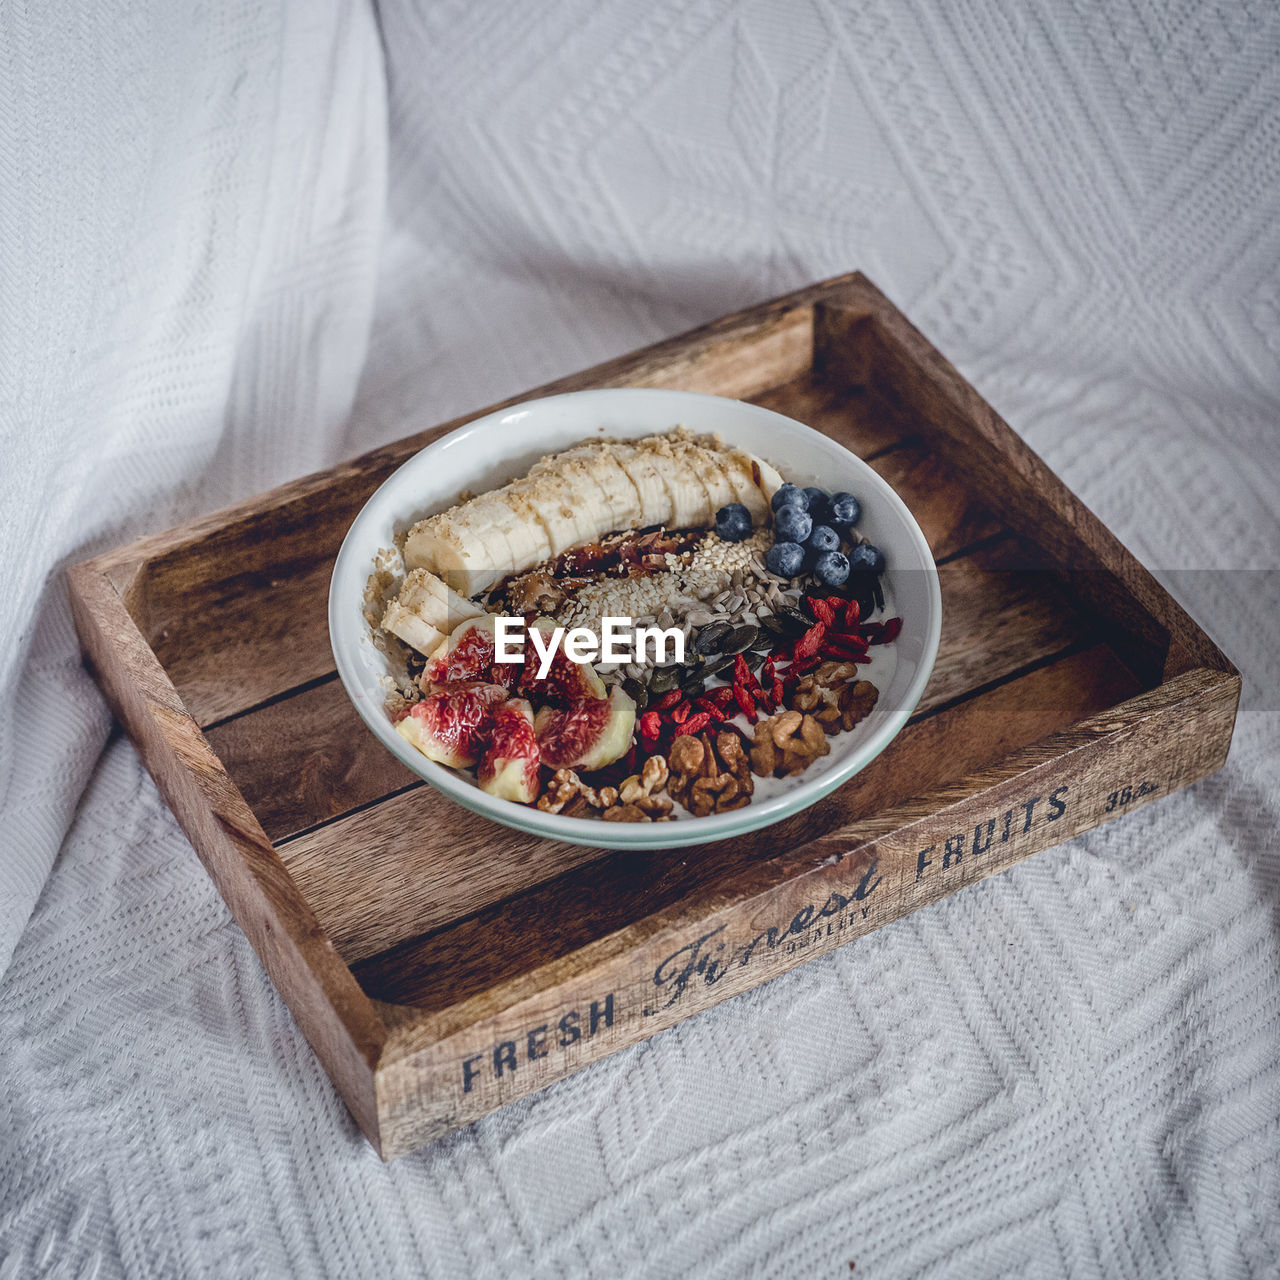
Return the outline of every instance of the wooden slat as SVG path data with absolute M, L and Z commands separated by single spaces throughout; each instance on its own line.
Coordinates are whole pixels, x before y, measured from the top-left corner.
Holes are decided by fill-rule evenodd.
M 707 890 L 753 861 L 836 830 L 974 770 L 1137 693 L 1136 680 L 1104 645 L 1098 645 L 1007 683 L 982 696 L 913 723 L 874 762 L 843 787 L 804 812 L 745 837 L 688 850 L 593 853 L 581 867 L 528 893 L 510 892 L 499 904 L 355 964 L 354 971 L 365 989 L 378 999 L 440 1010 L 505 978 L 545 963 L 698 890 Z M 481 947 L 478 940 L 493 932 L 509 940 L 502 949 Z M 516 920 L 524 920 L 518 947 L 511 942 Z M 472 899 L 462 894 L 454 905 L 462 908 Z
M 211 558 L 190 548 L 165 554 L 177 559 L 162 570 L 149 561 L 144 575 L 151 644 L 199 725 L 213 725 L 334 671 L 327 631 L 327 594 L 333 559 L 356 509 L 348 502 L 310 502 L 307 522 L 298 528 L 257 530 L 253 536 L 274 545 L 270 558 L 260 543 Z M 910 498 L 916 495 L 937 555 L 945 555 L 990 530 L 991 520 L 975 508 L 964 491 L 926 460 L 923 448 L 888 453 L 903 441 L 907 426 L 877 398 L 818 384 L 805 373 L 756 397 L 759 402 L 815 426 L 861 455 L 874 457 L 873 464 Z M 737 377 L 733 364 L 709 366 L 703 377 Z M 353 483 L 352 493 L 364 495 L 364 485 Z M 804 330 L 791 328 L 788 341 Z M 956 495 L 950 505 L 940 495 Z
M 282 857 L 344 958 L 355 960 L 527 888 L 599 855 L 593 850 L 532 840 L 463 811 L 435 790 L 425 787 L 398 795 L 279 845 Z M 944 632 L 937 665 L 918 710 L 922 715 L 1084 641 L 1087 635 L 1077 616 L 1042 575 L 1003 572 L 1001 566 L 1018 554 L 1012 542 L 989 548 L 944 569 Z M 248 795 L 268 794 L 277 786 L 274 769 L 236 778 Z M 301 747 L 295 760 L 285 756 L 285 766 L 303 767 Z
M 438 957 L 453 968 L 455 998 L 473 983 L 467 967 L 514 946 L 524 952 L 523 972 L 433 1014 L 395 1004 L 382 1006 L 394 1035 L 379 1074 L 384 1152 L 394 1155 L 755 985 L 1065 839 L 1142 805 L 1222 766 L 1238 696 L 1238 678 L 1202 669 L 1024 749 L 929 795 L 743 867 L 736 875 L 627 923 L 624 928 L 534 968 L 523 937 L 538 917 L 523 912 L 509 933 L 491 921 L 464 952 Z M 572 934 L 596 904 L 578 898 L 561 903 L 554 925 Z M 1112 801 L 1117 785 L 1142 779 L 1152 788 L 1121 807 Z M 422 971 L 405 961 L 399 973 Z

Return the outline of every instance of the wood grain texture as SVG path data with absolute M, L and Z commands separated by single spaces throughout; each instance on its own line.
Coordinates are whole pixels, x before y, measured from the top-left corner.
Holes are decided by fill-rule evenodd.
M 109 579 L 89 566 L 73 566 L 69 578 L 73 614 L 88 664 L 161 791 L 248 939 L 363 1130 L 377 1144 L 378 1116 L 373 1073 L 387 1037 L 383 1023 L 338 956 L 250 810 L 182 704 Z
M 134 590 L 145 592 L 150 643 L 198 724 L 207 728 L 335 671 L 327 631 L 327 594 L 333 559 L 359 504 L 349 496 L 325 502 L 313 497 L 279 513 L 277 523 L 265 532 L 249 522 L 234 535 L 248 545 L 233 545 L 230 533 L 218 537 L 217 551 L 185 547 L 145 564 Z M 928 461 L 928 449 L 918 444 L 899 451 L 907 429 L 887 403 L 871 395 L 854 395 L 816 383 L 807 371 L 753 398 L 760 403 L 814 426 L 864 457 L 919 504 L 923 527 L 938 555 L 948 554 L 988 531 L 992 519 L 974 508 L 958 485 Z M 800 334 L 812 338 L 802 312 L 790 311 L 767 341 L 793 343 Z M 704 353 L 703 380 L 726 370 Z M 655 385 L 661 380 L 655 368 L 646 364 L 637 374 Z M 775 369 L 766 359 L 756 371 L 789 372 L 790 356 Z M 275 544 L 273 559 L 262 548 Z
M 1137 693 L 1136 680 L 1103 644 L 1068 656 L 938 713 L 917 717 L 874 762 L 838 790 L 805 811 L 747 836 L 698 847 L 695 857 L 687 850 L 599 853 L 530 892 L 513 892 L 489 909 L 477 911 L 352 966 L 363 987 L 377 999 L 437 1010 L 561 957 L 640 918 L 696 894 L 716 891 L 763 857 L 841 829 L 980 768 Z M 497 936 L 510 940 L 501 949 L 483 945 L 482 939 Z
M 383 1152 L 394 1156 L 727 998 L 1112 817 L 1109 795 L 1126 780 L 1149 781 L 1153 789 L 1124 806 L 1131 810 L 1221 766 L 1235 713 L 1239 682 L 1225 673 L 1201 668 L 950 785 L 742 869 L 733 884 L 681 899 L 574 951 L 431 1015 L 385 1006 L 394 1039 L 380 1073 Z M 502 947 L 503 937 L 491 933 L 487 946 Z
M 347 525 L 375 486 L 410 454 L 475 413 L 78 566 L 70 572 L 73 607 L 87 661 L 232 910 L 361 1126 L 386 1158 L 1045 847 L 1195 780 L 1224 760 L 1240 690 L 1235 670 L 1141 567 L 871 284 L 856 273 L 801 291 L 528 393 L 613 385 L 674 386 L 757 400 L 825 431 L 870 461 L 913 506 L 942 570 L 945 627 L 933 679 L 911 723 L 878 760 L 823 802 L 760 833 L 691 850 L 610 852 L 541 843 L 466 814 L 416 782 L 365 731 L 334 681 L 324 618 L 329 569 Z
M 999 502 L 1002 519 L 1015 531 L 1034 541 L 1068 584 L 1072 594 L 1112 627 L 1114 640 L 1134 666 L 1167 677 L 1202 666 L 1235 674 L 1234 666 L 1124 546 L 872 283 L 861 276 L 841 283 L 822 301 L 815 319 L 815 369 L 828 378 L 876 391 L 904 417 L 925 429 L 938 452 L 975 491 L 982 491 L 997 473 L 1001 478 Z
M 422 785 L 278 845 L 280 854 L 342 956 L 351 962 L 515 894 L 599 855 L 597 851 L 564 844 L 542 843 L 461 811 L 434 789 Z M 1085 642 L 1089 632 L 1058 590 L 1041 572 L 1004 571 L 1003 565 L 1018 558 L 1012 539 L 948 565 L 942 572 L 944 625 L 937 663 L 917 711 L 918 716 L 1010 678 L 1015 672 Z M 227 764 L 253 803 L 277 790 L 275 760 L 269 754 L 256 759 L 256 770 L 237 774 L 232 761 Z M 314 755 L 305 743 L 283 759 L 295 771 L 307 769 Z M 286 703 L 245 719 L 275 718 Z M 329 757 L 345 762 L 347 754 L 338 746 Z M 298 701 L 313 701 L 321 689 L 299 697 Z M 486 855 L 491 848 L 504 850 L 500 858 Z M 339 696 L 326 684 L 325 697 Z M 347 784 L 335 779 L 335 793 Z M 371 772 L 362 780 L 377 784 Z

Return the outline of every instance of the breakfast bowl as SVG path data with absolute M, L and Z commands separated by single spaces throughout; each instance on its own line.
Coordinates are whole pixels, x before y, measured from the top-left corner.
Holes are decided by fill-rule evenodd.
M 807 808 L 864 769 L 903 728 L 925 690 L 938 649 L 942 612 L 938 576 L 926 539 L 904 502 L 870 466 L 821 432 L 755 404 L 673 389 L 595 389 L 532 400 L 478 418 L 431 443 L 393 472 L 362 508 L 346 535 L 332 572 L 328 628 L 340 682 L 371 733 L 409 770 L 466 808 L 494 821 L 551 840 L 608 848 L 659 848 L 709 843 L 771 824 Z M 503 525 L 485 523 L 486 537 L 460 538 L 456 532 L 492 520 L 492 496 L 510 492 L 521 476 L 551 477 L 538 482 L 561 484 L 555 464 L 565 458 L 564 468 L 582 471 L 578 458 L 625 456 L 644 510 L 644 479 L 634 473 L 658 454 L 667 466 L 684 466 L 699 479 L 662 501 L 674 531 L 703 498 L 706 521 L 718 501 L 711 471 L 727 496 L 744 499 L 716 509 L 714 535 L 695 545 L 734 555 L 758 591 L 730 587 L 705 602 L 685 600 L 685 636 L 697 643 L 743 632 L 729 623 L 714 621 L 697 631 L 687 619 L 704 617 L 728 596 L 759 613 L 744 616 L 770 623 L 769 634 L 785 635 L 781 648 L 794 666 L 787 689 L 812 686 L 813 664 L 823 658 L 822 670 L 845 669 L 837 659 L 854 654 L 858 690 L 871 691 L 860 715 L 835 720 L 821 753 L 778 775 L 754 766 L 734 807 L 687 806 L 689 793 L 675 791 L 675 762 L 696 753 L 691 726 L 706 724 L 700 739 L 716 760 L 711 742 L 716 733 L 736 734 L 749 753 L 754 739 L 775 725 L 781 734 L 786 706 L 776 695 L 782 684 L 771 655 L 757 639 L 754 648 L 731 654 L 698 650 L 693 659 L 711 674 L 692 685 L 671 686 L 671 671 L 645 669 L 653 683 L 637 687 L 635 663 L 611 670 L 609 663 L 578 663 L 602 702 L 586 704 L 604 714 L 606 701 L 614 712 L 608 731 L 626 735 L 629 755 L 608 757 L 613 773 L 554 768 L 558 761 L 596 763 L 589 755 L 570 756 L 557 732 L 579 702 L 556 702 L 539 708 L 535 721 L 525 684 L 512 685 L 516 674 L 490 666 L 476 681 L 457 680 L 468 637 L 478 636 L 492 647 L 494 600 L 528 569 L 529 557 L 551 550 L 555 582 L 583 581 L 573 575 L 586 557 L 573 538 L 590 530 L 591 515 L 567 491 L 543 520 L 530 522 L 540 542 L 522 561 L 512 560 L 495 570 L 479 562 L 495 541 L 518 559 L 530 535 L 511 515 L 514 498 L 501 504 Z M 505 756 L 494 765 L 492 744 L 476 769 L 476 759 L 434 750 L 423 742 L 422 725 L 436 704 L 452 705 L 447 692 L 464 686 L 467 698 L 476 690 L 493 690 L 492 699 L 518 713 L 511 716 L 518 741 L 537 739 L 544 751 L 544 764 L 522 762 L 529 787 L 522 803 L 503 785 L 504 773 L 514 778 Z M 552 780 L 584 774 L 588 782 L 618 784 L 629 759 L 637 772 L 621 786 L 585 788 L 595 806 L 604 791 L 637 794 L 638 748 L 660 742 L 671 759 L 672 792 L 685 802 L 646 810 L 646 818 L 620 821 L 580 800 L 558 812 L 545 790 Z M 667 564 L 692 579 L 693 545 L 667 533 L 666 526 L 637 540 L 607 529 L 607 518 L 597 518 L 598 533 L 610 535 L 601 545 L 637 562 Z M 802 551 L 808 567 L 795 573 L 795 582 L 808 581 L 804 598 L 777 572 L 764 572 L 759 555 L 747 560 L 745 549 L 772 541 L 764 565 L 789 567 L 774 522 L 802 520 L 812 546 Z M 841 560 L 874 567 L 880 621 L 869 623 L 864 600 L 859 634 L 857 604 L 842 603 L 839 569 Z M 815 520 L 794 514 L 813 502 L 812 516 L 838 524 L 831 495 L 845 501 L 852 495 L 853 525 L 846 521 L 835 560 L 821 561 Z M 423 580 L 451 602 L 450 610 L 459 622 L 405 609 L 418 601 Z M 846 650 L 825 647 L 835 644 L 842 626 L 850 635 Z M 451 684 L 427 684 L 433 664 Z M 654 708 L 664 704 L 681 723 L 664 721 Z M 526 670 L 531 681 L 538 664 L 530 648 Z M 667 492 L 684 485 L 667 473 Z M 441 640 L 435 660 L 425 656 L 435 640 Z M 537 610 L 506 606 L 530 619 Z M 805 734 L 811 717 L 793 711 L 790 718 L 804 720 Z M 661 696 L 650 696 L 649 687 L 670 686 Z M 433 698 L 413 692 L 419 683 Z M 606 486 L 592 479 L 592 494 Z M 585 544 L 600 559 L 600 545 Z M 778 492 L 779 482 L 797 487 Z

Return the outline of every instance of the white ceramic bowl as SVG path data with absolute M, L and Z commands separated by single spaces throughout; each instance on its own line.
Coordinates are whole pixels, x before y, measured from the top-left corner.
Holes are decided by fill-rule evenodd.
M 704 843 L 773 823 L 817 801 L 871 762 L 903 727 L 920 699 L 934 662 L 940 637 L 941 603 L 937 571 L 923 534 L 902 500 L 871 467 L 829 438 L 783 415 L 748 403 L 689 392 L 652 389 L 606 389 L 572 393 L 530 401 L 475 420 L 439 439 L 403 464 L 370 498 L 351 526 L 338 555 L 330 585 L 329 631 L 339 676 L 356 709 L 379 741 L 412 771 L 463 806 L 506 825 L 545 837 L 583 845 L 620 848 L 667 847 Z M 428 760 L 396 732 L 384 708 L 386 657 L 374 647 L 361 602 L 378 551 L 418 520 L 451 504 L 462 489 L 480 492 L 523 474 L 536 459 L 591 437 L 635 436 L 668 431 L 679 424 L 699 433 L 713 431 L 772 462 L 788 481 L 852 492 L 863 503 L 859 531 L 886 554 L 886 615 L 903 617 L 902 635 L 891 645 L 872 648 L 877 661 L 866 671 L 881 690 L 874 712 L 850 732 L 831 738 L 831 751 L 795 779 L 761 780 L 751 805 L 725 814 L 650 824 L 563 817 L 486 795 L 469 776 Z

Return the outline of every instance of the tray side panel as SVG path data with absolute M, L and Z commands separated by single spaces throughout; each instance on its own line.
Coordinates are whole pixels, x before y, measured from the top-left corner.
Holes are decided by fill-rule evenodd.
M 376 1147 L 379 1143 L 373 1071 L 386 1041 L 386 1027 L 324 934 L 253 815 L 195 725 L 131 619 L 109 578 L 82 564 L 69 573 L 74 618 L 88 664 L 169 805 L 276 986 L 361 1127 Z
M 1226 759 L 1240 682 L 1218 671 L 1198 670 L 1011 757 L 998 767 L 746 870 L 733 891 L 685 901 L 669 914 L 650 917 L 566 958 L 434 1017 L 386 1007 L 397 1034 L 377 1074 L 384 1158 L 391 1158 L 695 1013 L 1044 849 L 1207 775 Z
M 976 492 L 983 492 L 994 474 L 1000 477 L 1000 512 L 1011 528 L 1040 547 L 1075 595 L 1111 628 L 1113 641 L 1140 674 L 1153 682 L 1202 666 L 1235 673 L 1232 664 L 1144 567 L 887 298 L 863 276 L 831 289 L 815 316 L 815 370 L 833 380 L 874 389 L 904 416 L 920 424 L 951 467 Z

